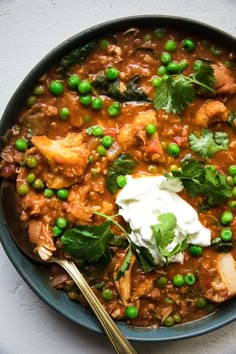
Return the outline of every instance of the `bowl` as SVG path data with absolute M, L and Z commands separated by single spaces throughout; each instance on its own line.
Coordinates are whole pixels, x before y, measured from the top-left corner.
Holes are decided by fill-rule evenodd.
M 0 131 L 1 137 L 15 122 L 21 102 L 25 100 L 30 90 L 41 75 L 47 71 L 53 64 L 66 54 L 78 46 L 103 35 L 111 33 L 132 27 L 143 26 L 170 27 L 177 30 L 184 30 L 206 36 L 210 39 L 229 48 L 235 48 L 236 44 L 235 38 L 217 29 L 202 23 L 183 18 L 166 16 L 156 16 L 148 15 L 123 18 L 97 25 L 71 37 L 58 46 L 43 58 L 32 70 L 17 89 L 8 104 L 2 117 L 0 124 Z M 56 290 L 49 285 L 48 278 L 45 272 L 36 264 L 27 258 L 17 247 L 11 237 L 5 224 L 2 207 L 0 209 L 0 238 L 4 249 L 10 260 L 24 280 L 39 297 L 60 314 L 74 322 L 97 333 L 102 333 L 101 327 L 93 314 L 79 304 L 68 300 L 68 298 L 64 292 Z M 236 300 L 232 299 L 214 313 L 199 320 L 169 328 L 161 327 L 157 329 L 151 328 L 141 328 L 128 326 L 122 323 L 118 322 L 118 326 L 128 339 L 135 341 L 148 342 L 153 342 L 170 341 L 197 336 L 207 333 L 228 324 L 236 319 Z

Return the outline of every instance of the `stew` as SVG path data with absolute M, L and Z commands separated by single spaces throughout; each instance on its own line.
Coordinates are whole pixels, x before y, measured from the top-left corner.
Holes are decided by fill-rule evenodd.
M 80 46 L 65 56 L 40 78 L 19 110 L 17 122 L 3 137 L 4 148 L 1 153 L 0 173 L 3 178 L 16 180 L 20 217 L 28 231 L 30 240 L 42 259 L 47 259 L 54 255 L 73 259 L 108 312 L 114 318 L 136 326 L 171 326 L 201 318 L 212 312 L 225 301 L 236 295 L 236 71 L 235 54 L 207 39 L 170 29 L 158 28 L 131 28 L 126 31 L 107 36 Z M 55 264 L 49 269 L 51 285 L 66 292 L 71 300 L 78 301 L 86 306 L 85 300 L 69 276 Z

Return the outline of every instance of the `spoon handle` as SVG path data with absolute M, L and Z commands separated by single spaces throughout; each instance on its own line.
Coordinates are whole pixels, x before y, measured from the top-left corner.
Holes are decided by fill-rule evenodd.
M 86 299 L 96 315 L 106 333 L 112 344 L 117 354 L 137 354 L 137 353 L 123 334 L 116 325 L 102 305 L 86 281 L 83 276 L 73 262 L 66 260 L 62 260 L 52 257 L 49 261 L 57 263 L 62 267 L 68 272 Z

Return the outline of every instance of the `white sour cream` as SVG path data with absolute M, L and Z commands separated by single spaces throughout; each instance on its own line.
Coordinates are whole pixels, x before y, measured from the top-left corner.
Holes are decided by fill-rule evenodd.
M 177 192 L 180 192 L 183 188 L 181 181 L 177 178 L 170 180 L 163 176 L 157 176 L 134 178 L 127 176 L 127 184 L 119 193 L 115 202 L 119 207 L 119 213 L 131 227 L 130 239 L 138 246 L 142 246 L 148 248 L 153 257 L 155 264 L 160 265 L 164 265 L 165 261 L 165 257 L 161 255 L 156 246 L 155 240 L 152 236 L 152 231 L 151 226 L 158 223 L 158 216 L 167 212 L 172 213 L 176 216 L 177 222 L 175 230 L 175 237 L 173 241 L 167 248 L 170 251 L 188 236 L 187 243 L 204 247 L 209 246 L 211 242 L 211 234 L 210 230 L 204 227 L 198 219 L 198 215 L 194 208 L 178 195 Z M 171 262 L 183 262 L 183 255 L 181 252 L 171 258 Z

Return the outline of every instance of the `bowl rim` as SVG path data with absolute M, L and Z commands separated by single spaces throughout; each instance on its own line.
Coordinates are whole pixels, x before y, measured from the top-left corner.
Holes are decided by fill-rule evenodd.
M 154 27 L 154 23 L 160 27 L 177 28 L 180 24 L 182 29 L 189 29 L 191 33 L 207 34 L 208 39 L 216 37 L 218 42 L 223 42 L 225 47 L 230 47 L 236 44 L 236 38 L 220 29 L 204 23 L 189 18 L 165 15 L 139 15 L 133 16 L 123 17 L 98 24 L 75 34 L 58 45 L 42 58 L 31 70 L 15 91 L 8 103 L 3 113 L 0 123 L 0 132 L 1 136 L 6 132 L 7 128 L 11 127 L 15 121 L 14 111 L 17 112 L 17 108 L 21 105 L 22 99 L 26 97 L 30 89 L 40 76 L 44 73 L 56 62 L 67 53 L 79 45 L 106 34 L 110 31 L 114 32 L 134 26 L 139 27 Z M 0 206 L 0 240 L 5 251 L 8 257 L 20 275 L 33 291 L 48 305 L 59 313 L 64 317 L 88 329 L 98 333 L 103 333 L 100 326 L 94 316 L 77 303 L 71 307 L 71 311 L 65 306 L 61 306 L 61 301 L 65 300 L 63 293 L 51 296 L 52 289 L 42 288 L 42 284 L 37 277 L 37 270 L 33 262 L 26 257 L 17 247 L 12 238 L 8 236 L 9 232 L 5 224 L 1 201 Z M 130 327 L 123 323 L 117 322 L 119 327 L 129 340 L 140 342 L 156 342 L 171 341 L 199 336 L 220 328 L 230 323 L 236 319 L 236 299 L 228 301 L 224 306 L 224 309 L 220 309 L 214 313 L 199 320 L 172 327 L 171 328 L 161 327 L 157 329 L 149 328 Z M 76 313 L 76 307 L 81 312 L 78 317 Z M 66 297 L 66 302 L 70 302 Z M 220 313 L 220 322 L 218 317 Z

